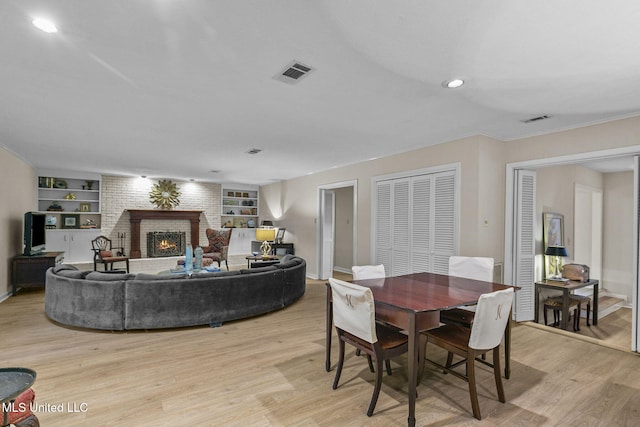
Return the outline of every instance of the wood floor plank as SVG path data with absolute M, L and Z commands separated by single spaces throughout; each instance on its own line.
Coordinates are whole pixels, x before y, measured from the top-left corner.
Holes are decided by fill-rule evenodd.
M 324 331 L 325 283 L 309 280 L 305 297 L 285 309 L 263 316 L 225 324 L 218 328 L 201 327 L 154 331 L 106 332 L 67 328 L 49 321 L 44 314 L 44 292 L 37 290 L 24 291 L 0 304 L 1 341 L 0 366 L 23 366 L 35 369 L 38 375 L 34 387 L 39 405 L 64 405 L 64 412 L 41 411 L 37 414 L 43 426 L 362 426 L 406 426 L 407 410 L 406 356 L 393 361 L 394 375 L 385 377 L 374 417 L 365 414 L 375 380 L 364 359 L 349 351 L 338 390 L 331 390 L 334 373 L 324 371 Z M 520 426 L 543 425 L 640 426 L 640 356 L 578 340 L 568 334 L 560 334 L 519 323 L 513 331 L 511 380 L 504 380 L 507 403 L 498 402 L 491 371 L 479 368 L 478 391 L 483 420 L 477 421 L 472 418 L 467 383 L 429 368 L 418 390 L 416 413 L 419 426 L 470 425 L 488 426 L 499 425 Z M 442 360 L 446 355 L 429 346 L 429 355 Z M 69 412 L 67 407 L 84 405 L 87 412 Z M 338 351 L 334 339 L 333 361 L 334 367 Z

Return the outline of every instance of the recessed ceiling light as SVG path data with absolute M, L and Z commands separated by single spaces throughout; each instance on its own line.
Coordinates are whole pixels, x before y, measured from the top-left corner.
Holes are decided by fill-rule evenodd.
M 444 81 L 442 84 L 443 87 L 448 88 L 456 88 L 460 87 L 464 84 L 464 80 L 460 79 L 451 79 L 453 80 Z
M 37 28 L 45 32 L 50 33 L 56 33 L 58 30 L 54 23 L 48 20 L 40 18 L 36 18 L 32 20 L 32 24 Z

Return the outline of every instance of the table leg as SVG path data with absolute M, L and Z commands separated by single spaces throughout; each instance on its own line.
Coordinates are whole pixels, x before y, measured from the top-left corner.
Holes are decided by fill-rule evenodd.
M 599 283 L 595 283 L 593 287 L 594 290 L 593 295 L 593 318 L 592 323 L 594 326 L 598 324 L 598 310 L 599 288 Z
M 539 289 L 537 283 L 534 287 L 534 322 L 538 324 L 539 318 Z
M 418 328 L 415 313 L 411 313 L 409 316 L 409 321 L 408 330 L 409 334 L 408 341 L 408 373 L 409 383 L 408 387 L 409 399 L 408 427 L 414 427 L 416 423 L 415 415 L 416 395 L 416 391 L 418 380 L 417 376 L 419 369 L 419 353 L 420 341 Z
M 331 355 L 332 329 L 332 312 L 331 291 L 331 287 L 327 282 L 326 286 L 327 290 L 326 303 L 326 347 L 325 368 L 328 373 L 331 369 L 331 363 L 330 359 Z
M 569 296 L 568 291 L 567 289 L 563 289 L 563 305 L 562 310 L 561 329 L 563 330 L 567 330 L 569 311 Z
M 505 354 L 505 364 L 504 375 L 506 379 L 510 379 L 510 353 L 511 337 L 512 315 L 512 311 L 510 311 L 509 316 L 509 320 L 508 320 L 505 332 L 505 341 L 504 346 L 505 346 L 504 350 Z

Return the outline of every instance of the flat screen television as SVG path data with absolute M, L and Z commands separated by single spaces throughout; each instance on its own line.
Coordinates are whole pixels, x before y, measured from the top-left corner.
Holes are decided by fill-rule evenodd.
M 27 212 L 24 216 L 24 255 L 31 256 L 40 254 L 45 250 L 46 238 L 46 215 L 41 213 L 33 212 Z

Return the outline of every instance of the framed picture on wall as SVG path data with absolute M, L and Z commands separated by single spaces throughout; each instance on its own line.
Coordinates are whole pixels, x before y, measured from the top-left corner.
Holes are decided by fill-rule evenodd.
M 543 244 L 545 253 L 549 246 L 564 246 L 564 215 L 556 213 L 546 212 L 543 215 Z

